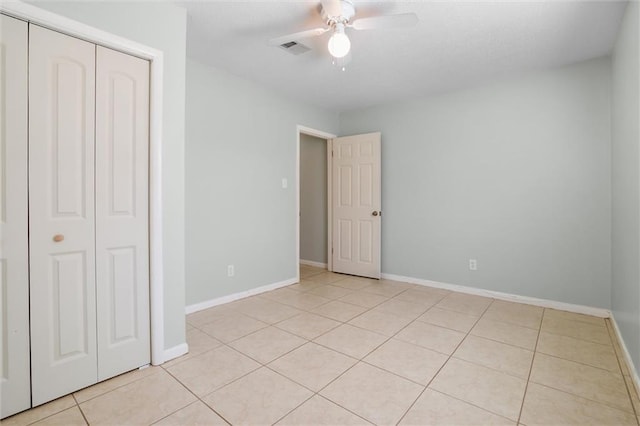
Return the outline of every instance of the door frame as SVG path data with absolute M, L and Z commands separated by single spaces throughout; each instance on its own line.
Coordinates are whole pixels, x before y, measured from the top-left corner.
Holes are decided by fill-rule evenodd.
M 332 150 L 332 140 L 338 136 L 336 135 L 309 127 L 297 124 L 296 129 L 296 208 L 295 212 L 296 222 L 296 280 L 300 281 L 300 185 L 300 135 L 303 134 L 327 140 L 327 198 L 328 202 L 327 207 L 327 235 L 327 267 L 328 271 L 332 271 L 332 258 L 331 254 L 332 244 L 332 223 L 331 219 L 332 207 L 332 181 L 331 183 L 332 158 L 331 154 Z
M 162 155 L 163 71 L 164 67 L 163 52 L 154 48 L 144 45 L 39 8 L 19 1 L 10 1 L 0 3 L 0 11 L 10 16 L 99 45 L 126 53 L 150 61 L 149 156 L 149 250 L 150 272 L 150 306 L 151 362 L 154 366 L 165 362 L 164 334 L 164 297 L 163 264 L 162 193 Z

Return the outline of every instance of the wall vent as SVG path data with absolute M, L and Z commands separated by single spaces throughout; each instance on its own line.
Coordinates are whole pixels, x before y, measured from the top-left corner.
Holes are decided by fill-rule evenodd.
M 281 48 L 294 55 L 299 55 L 307 52 L 311 50 L 310 48 L 302 44 L 293 41 L 285 43 L 284 43 L 279 46 Z

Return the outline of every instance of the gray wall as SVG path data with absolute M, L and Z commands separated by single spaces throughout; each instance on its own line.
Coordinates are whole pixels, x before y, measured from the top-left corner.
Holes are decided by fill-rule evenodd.
M 300 259 L 327 264 L 327 146 L 326 139 L 322 139 L 301 133 L 300 141 Z
M 185 291 L 184 240 L 184 147 L 186 27 L 186 10 L 168 3 L 154 2 L 47 2 L 34 3 L 39 7 L 120 36 L 163 51 L 164 59 L 163 159 L 162 168 L 163 190 L 163 240 L 164 262 L 163 266 L 164 288 L 165 347 L 170 348 L 185 342 L 184 295 Z
M 297 124 L 332 133 L 338 132 L 338 114 L 288 100 L 270 90 L 222 71 L 188 60 L 187 67 L 186 223 L 187 305 L 294 278 L 297 272 L 296 249 L 296 156 Z M 235 264 L 235 278 L 227 277 L 227 264 Z M 282 178 L 288 179 L 288 189 L 282 189 Z
M 611 291 L 610 242 L 611 215 L 610 100 L 610 60 L 603 58 L 560 69 L 526 75 L 496 84 L 410 102 L 341 113 L 340 135 L 382 131 L 382 272 L 609 309 Z M 478 259 L 478 271 L 468 271 L 469 258 Z
M 612 242 L 612 309 L 628 349 L 636 365 L 640 366 L 640 191 L 640 83 L 640 49 L 639 26 L 640 9 L 637 2 L 631 2 L 628 6 L 612 59 L 612 162 L 613 166 L 612 181 L 613 215 Z

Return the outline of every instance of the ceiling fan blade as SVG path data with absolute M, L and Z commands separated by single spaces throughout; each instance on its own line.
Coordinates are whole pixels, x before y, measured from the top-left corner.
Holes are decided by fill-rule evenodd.
M 342 15 L 342 8 L 340 0 L 322 0 L 321 3 L 324 11 L 328 17 L 337 17 Z
M 329 28 L 320 27 L 320 28 L 311 29 L 279 37 L 269 40 L 269 45 L 281 45 L 288 42 L 297 41 L 301 39 L 318 36 L 323 34 L 329 30 Z
M 389 15 L 357 19 L 348 26 L 357 30 L 381 29 L 400 28 L 410 27 L 416 25 L 418 21 L 418 16 L 414 13 L 407 13 L 403 14 Z

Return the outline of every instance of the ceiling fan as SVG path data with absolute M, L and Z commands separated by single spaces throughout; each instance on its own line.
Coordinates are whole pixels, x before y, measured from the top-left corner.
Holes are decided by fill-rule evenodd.
M 329 31 L 333 32 L 328 43 L 328 49 L 330 54 L 337 59 L 345 57 L 351 49 L 351 43 L 346 33 L 346 29 L 361 30 L 368 30 L 409 27 L 415 25 L 418 21 L 417 14 L 411 13 L 395 14 L 353 19 L 356 14 L 355 7 L 352 0 L 321 0 L 321 12 L 322 18 L 325 22 L 325 26 L 294 33 L 269 40 L 269 45 L 281 45 L 307 38 L 319 36 Z

